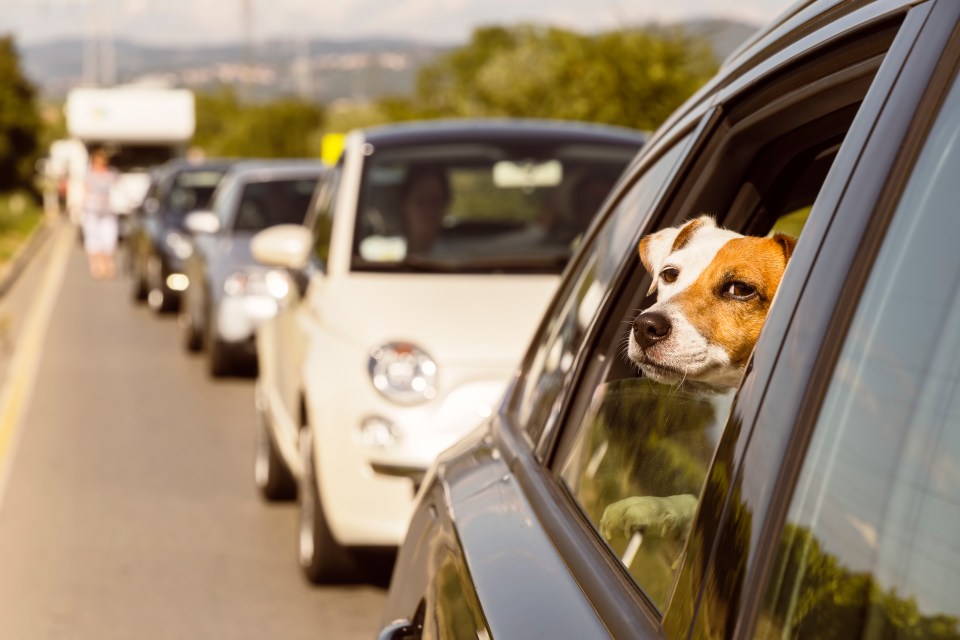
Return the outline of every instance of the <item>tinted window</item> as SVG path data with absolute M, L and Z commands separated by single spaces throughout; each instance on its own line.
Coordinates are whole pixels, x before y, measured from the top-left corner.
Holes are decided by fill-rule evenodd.
M 759 637 L 904 638 L 960 638 L 960 383 L 960 254 L 957 250 L 960 226 L 956 203 L 960 200 L 960 88 L 954 87 L 916 164 L 881 249 L 838 360 L 789 510 L 757 633 Z
M 763 322 L 775 287 L 765 296 L 756 293 L 762 280 L 750 275 L 761 253 L 741 265 L 730 265 L 720 270 L 703 270 L 713 281 L 686 285 L 697 301 L 695 313 L 719 312 L 720 325 L 691 321 L 685 326 L 680 306 L 671 311 L 674 330 L 661 336 L 674 342 L 663 359 L 654 363 L 673 384 L 660 384 L 638 374 L 638 367 L 625 356 L 635 317 L 651 304 L 650 278 L 636 256 L 636 231 L 631 229 L 621 250 L 633 260 L 597 331 L 597 345 L 585 356 L 583 380 L 573 399 L 555 465 L 575 502 L 654 605 L 663 611 L 671 594 L 710 465 L 729 417 L 739 375 L 754 345 L 750 340 L 738 341 L 752 325 L 755 336 Z M 737 146 L 739 155 L 718 163 L 707 153 L 691 160 L 708 168 L 689 171 L 689 182 L 677 188 L 681 217 L 669 224 L 677 229 L 696 212 L 713 211 L 725 227 L 752 236 L 770 235 L 776 231 L 799 234 L 837 153 L 839 142 L 856 113 L 857 95 L 851 95 L 853 105 L 819 115 L 827 101 L 815 93 L 806 103 L 791 108 L 806 112 L 808 119 L 795 121 L 795 129 L 770 128 L 770 120 L 755 119 L 745 126 L 718 130 L 714 149 Z M 738 275 L 729 283 L 755 303 L 731 303 L 725 297 L 729 273 Z M 696 380 L 698 371 L 707 379 L 724 370 L 723 386 L 714 389 Z M 782 261 L 792 245 L 772 240 L 766 244 Z M 719 211 L 699 206 L 700 202 L 726 203 Z M 662 284 L 668 268 L 654 267 Z M 696 265 L 688 253 L 678 264 Z M 736 327 L 731 334 L 720 335 L 723 326 Z M 736 358 L 739 364 L 726 370 L 725 366 Z
M 199 170 L 197 171 L 185 171 L 177 174 L 174 178 L 166 195 L 166 209 L 168 213 L 181 217 L 185 214 L 195 210 L 205 209 L 209 206 L 211 197 L 223 174 L 224 170 Z
M 303 224 L 317 181 L 316 177 L 248 183 L 244 188 L 237 210 L 234 231 L 258 231 L 273 225 L 284 224 Z
M 482 144 L 435 145 L 377 151 L 365 163 L 354 246 L 353 268 L 360 270 L 394 270 L 406 268 L 441 271 L 524 272 L 560 273 L 570 255 L 576 239 L 583 233 L 598 208 L 639 146 L 587 144 L 498 144 L 494 142 Z
M 519 394 L 518 418 L 533 442 L 537 442 L 556 417 L 560 392 L 572 371 L 572 366 L 587 330 L 602 302 L 610 281 L 620 263 L 629 252 L 638 226 L 662 192 L 691 141 L 689 137 L 678 142 L 650 167 L 621 200 L 584 258 L 557 298 L 559 306 L 553 308 L 547 313 L 548 323 L 541 331 L 532 353 L 532 360 L 527 367 L 522 389 Z

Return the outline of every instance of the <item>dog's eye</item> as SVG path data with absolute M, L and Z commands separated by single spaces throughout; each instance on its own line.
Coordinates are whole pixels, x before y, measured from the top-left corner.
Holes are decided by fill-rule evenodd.
M 660 277 L 664 282 L 669 284 L 675 282 L 679 275 L 679 270 L 674 267 L 667 267 L 660 272 Z
M 738 281 L 733 281 L 724 285 L 723 292 L 723 296 L 740 300 L 745 300 L 754 297 L 757 293 L 756 288 L 746 283 Z

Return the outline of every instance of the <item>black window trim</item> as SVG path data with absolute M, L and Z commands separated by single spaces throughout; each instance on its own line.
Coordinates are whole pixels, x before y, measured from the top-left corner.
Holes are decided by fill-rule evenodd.
M 552 470 L 537 463 L 537 456 L 552 466 L 557 435 L 556 431 L 552 438 L 538 445 L 530 456 L 518 455 L 510 465 L 530 496 L 545 496 L 530 502 L 539 516 L 550 523 L 546 527 L 558 549 L 605 623 L 623 630 L 624 635 L 637 632 L 637 617 L 643 618 L 662 634 L 666 620 L 677 615 L 668 609 L 662 618 L 624 568 L 597 539 L 595 530 L 575 504 L 569 504 L 571 497 L 557 480 Z M 689 151 L 653 210 L 647 214 L 641 232 L 654 228 L 667 220 L 684 219 L 679 209 L 678 187 L 689 182 L 693 158 L 699 158 L 703 147 L 727 136 L 716 129 L 723 126 L 724 111 L 719 105 L 686 115 L 687 128 L 665 139 L 657 138 L 656 151 L 631 168 L 632 175 L 620 185 L 618 193 L 607 203 L 604 220 L 651 164 L 696 124 L 701 127 Z M 576 393 L 588 371 L 586 354 L 594 354 L 599 331 L 616 302 L 610 302 L 615 294 L 608 294 L 588 331 L 574 367 L 574 373 L 563 392 L 565 396 L 557 423 L 564 423 L 571 414 L 573 399 L 580 399 L 581 404 L 587 402 L 589 394 Z M 530 449 L 531 443 L 516 423 L 517 397 L 512 397 L 500 417 L 497 437 L 512 441 L 505 449 L 516 452 L 521 441 Z M 618 293 L 628 280 L 628 260 L 624 260 L 610 289 Z M 808 53 L 813 59 L 828 55 L 826 48 L 817 48 Z M 757 92 L 756 86 L 739 90 L 735 96 Z M 602 224 L 592 226 L 589 243 Z M 692 613 L 685 619 L 688 624 L 694 622 Z M 634 613 L 624 610 L 624 606 L 632 606 Z M 784 69 L 777 69 L 771 76 L 781 73 Z M 581 253 L 576 262 L 586 258 Z M 617 576 L 613 586 L 610 576 Z M 597 571 L 602 565 L 609 568 Z
M 834 215 L 838 216 L 840 207 L 858 208 L 870 216 L 860 240 L 852 246 L 851 268 L 839 289 L 836 305 L 828 316 L 824 337 L 813 359 L 816 374 L 807 379 L 798 414 L 788 433 L 787 449 L 792 453 L 779 468 L 769 510 L 761 529 L 755 572 L 745 583 L 743 602 L 747 603 L 737 628 L 737 637 L 751 637 L 758 617 L 789 504 L 804 461 L 804 455 L 832 379 L 833 372 L 886 232 L 910 177 L 910 172 L 924 146 L 926 135 L 935 122 L 941 106 L 953 84 L 960 79 L 960 4 L 941 0 L 915 9 L 924 23 L 917 31 L 928 37 L 911 51 L 894 88 L 896 94 L 879 115 L 871 143 L 886 148 L 888 156 L 879 162 L 890 167 L 885 175 L 897 178 L 885 181 L 872 206 L 867 203 L 872 196 L 856 189 L 857 179 L 871 172 L 879 157 L 865 149 L 862 164 L 855 169 L 848 184 L 850 195 L 844 197 Z M 884 126 L 884 119 L 909 112 L 910 102 L 916 106 L 916 114 L 900 127 L 903 131 L 902 137 L 890 137 L 892 127 Z M 789 353 L 777 364 L 769 380 L 772 387 L 787 372 L 795 372 Z M 795 319 L 783 339 L 784 345 L 799 331 L 797 317 L 802 315 L 800 308 L 810 296 L 805 290 L 799 299 Z M 753 429 L 760 428 L 764 416 L 759 412 Z

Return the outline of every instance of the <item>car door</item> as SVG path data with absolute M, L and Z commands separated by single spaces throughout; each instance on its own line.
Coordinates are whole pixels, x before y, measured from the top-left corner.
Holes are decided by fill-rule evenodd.
M 739 404 L 752 385 L 764 385 L 770 370 L 750 367 L 744 387 L 724 394 L 694 392 L 638 378 L 620 354 L 627 326 L 646 301 L 650 279 L 633 255 L 614 257 L 614 275 L 600 281 L 585 275 L 570 309 L 549 319 L 554 326 L 581 326 L 579 339 L 542 340 L 528 355 L 526 374 L 512 393 L 514 423 L 536 446 L 540 464 L 518 454 L 514 468 L 522 485 L 535 489 L 530 500 L 558 549 L 608 629 L 617 637 L 686 635 L 708 591 L 719 597 L 737 597 L 741 582 L 706 583 L 703 578 L 714 560 L 712 535 L 725 514 L 732 469 L 726 462 L 748 432 L 740 421 Z M 707 121 L 709 129 L 659 203 L 655 203 L 635 228 L 624 233 L 633 247 L 641 234 L 681 222 L 695 212 L 713 212 L 726 227 L 754 235 L 802 230 L 797 250 L 787 271 L 794 282 L 806 282 L 821 237 L 833 213 L 829 195 L 848 181 L 863 140 L 869 136 L 925 20 L 925 10 L 915 13 L 887 2 L 809 36 L 805 47 L 788 48 L 728 78 Z M 692 525 L 641 538 L 603 526 L 610 506 L 643 495 L 696 498 L 697 510 Z M 785 286 L 779 293 L 755 353 L 779 350 L 783 333 L 774 316 L 794 310 L 797 290 Z M 696 619 L 710 622 L 694 635 L 725 635 L 714 614 Z M 735 564 L 743 559 L 735 543 L 725 556 Z M 602 260 L 582 273 L 602 273 Z
M 694 635 L 721 628 L 728 637 L 958 637 L 960 627 L 956 593 L 960 573 L 955 535 L 960 522 L 957 429 L 957 252 L 956 177 L 960 168 L 956 139 L 960 126 L 960 102 L 956 77 L 960 56 L 960 4 L 938 1 L 913 8 L 902 26 L 918 33 L 871 131 L 852 160 L 853 172 L 830 200 L 829 230 L 809 258 L 813 267 L 804 281 L 784 282 L 798 297 L 790 317 L 771 318 L 786 328 L 779 349 L 755 353 L 755 370 L 771 370 L 770 378 L 741 393 L 735 417 L 742 433 L 714 463 L 725 467 L 725 478 L 707 483 L 730 496 L 722 516 L 702 538 L 714 558 L 700 581 L 703 590 Z
M 314 234 L 314 246 L 309 266 L 300 273 L 294 273 L 290 275 L 296 282 L 290 288 L 289 298 L 283 301 L 276 316 L 263 327 L 270 332 L 265 338 L 273 346 L 272 361 L 270 368 L 274 379 L 266 383 L 272 387 L 268 392 L 277 394 L 272 399 L 273 419 L 280 438 L 284 441 L 280 446 L 289 447 L 290 460 L 298 459 L 296 455 L 299 430 L 303 423 L 301 412 L 302 388 L 301 372 L 306 348 L 305 322 L 311 312 L 306 291 L 318 279 L 322 278 L 329 254 L 333 207 L 340 182 L 341 167 L 336 167 L 325 174 L 318 188 L 317 196 L 308 215 L 307 224 Z

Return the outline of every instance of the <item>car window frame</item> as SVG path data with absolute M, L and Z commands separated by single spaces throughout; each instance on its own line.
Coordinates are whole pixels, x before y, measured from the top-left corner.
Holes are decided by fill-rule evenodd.
M 834 198 L 831 224 L 816 249 L 820 257 L 809 273 L 809 281 L 802 283 L 789 318 L 783 318 L 782 348 L 770 368 L 767 382 L 744 412 L 744 449 L 734 457 L 736 492 L 742 502 L 756 505 L 769 504 L 759 526 L 756 560 L 743 570 L 742 608 L 727 612 L 728 619 L 736 620 L 736 637 L 751 637 L 761 606 L 751 598 L 762 598 L 806 449 L 843 344 L 887 226 L 899 202 L 913 166 L 960 64 L 960 26 L 960 4 L 938 0 L 911 8 L 903 27 L 912 33 L 886 94 L 847 180 Z M 784 462 L 765 476 L 750 469 L 761 469 L 760 457 L 772 454 Z M 733 528 L 728 505 L 718 528 L 717 539 L 727 535 Z M 731 569 L 711 563 L 704 581 L 721 579 Z M 828 273 L 846 273 L 833 284 L 823 278 Z M 779 429 L 772 428 L 784 415 L 795 416 Z M 723 556 L 718 542 L 712 555 Z M 777 451 L 791 452 L 777 457 Z
M 523 478 L 523 484 L 543 498 L 531 500 L 543 517 L 549 518 L 559 551 L 569 559 L 571 570 L 583 584 L 591 584 L 602 592 L 602 596 L 590 597 L 590 589 L 584 588 L 604 620 L 611 622 L 611 628 L 617 628 L 625 620 L 630 620 L 623 628 L 636 630 L 637 619 L 646 620 L 655 633 L 678 631 L 694 622 L 694 612 L 674 612 L 669 606 L 662 617 L 645 603 L 645 598 L 620 564 L 614 563 L 608 550 L 601 548 L 595 529 L 578 514 L 571 517 L 568 494 L 562 489 L 551 471 L 537 465 L 533 456 L 517 455 L 515 468 Z M 686 166 L 675 175 L 671 185 L 664 193 L 647 217 L 644 230 L 658 228 L 670 220 L 679 221 L 684 217 L 679 210 L 676 188 L 686 182 L 690 167 Z M 686 118 L 700 118 L 704 126 L 686 160 L 700 155 L 700 147 L 714 139 L 720 106 L 714 99 L 705 114 L 704 107 L 690 112 Z M 529 448 L 533 444 L 525 439 L 519 424 L 511 423 L 509 415 L 503 415 L 500 421 L 502 436 L 516 444 L 523 441 Z M 571 398 L 579 398 L 584 406 L 590 394 L 577 393 L 575 386 L 566 392 L 561 420 L 568 423 L 572 411 L 582 416 L 585 406 L 571 408 Z M 591 350 L 590 341 L 596 338 L 597 328 L 611 305 L 608 298 L 592 324 L 581 355 Z M 582 358 L 575 366 L 575 385 L 585 384 L 587 373 Z M 803 53 L 803 58 L 829 56 L 829 44 Z M 618 610 L 626 602 L 632 603 L 634 612 Z M 833 180 L 844 182 L 848 174 L 842 173 Z M 780 341 L 772 338 L 770 343 L 779 351 Z M 536 452 L 542 457 L 545 452 L 538 447 Z M 551 449 L 556 443 L 548 443 L 546 449 Z M 581 558 L 589 554 L 589 563 Z M 670 621 L 676 621 L 671 628 L 667 626 Z M 650 165 L 642 163 L 641 171 Z M 616 586 L 610 587 L 611 576 Z M 900 24 L 895 40 L 900 36 Z M 657 140 L 658 148 L 664 140 Z M 614 283 L 614 289 L 623 284 Z M 722 508 L 725 498 L 719 502 Z

